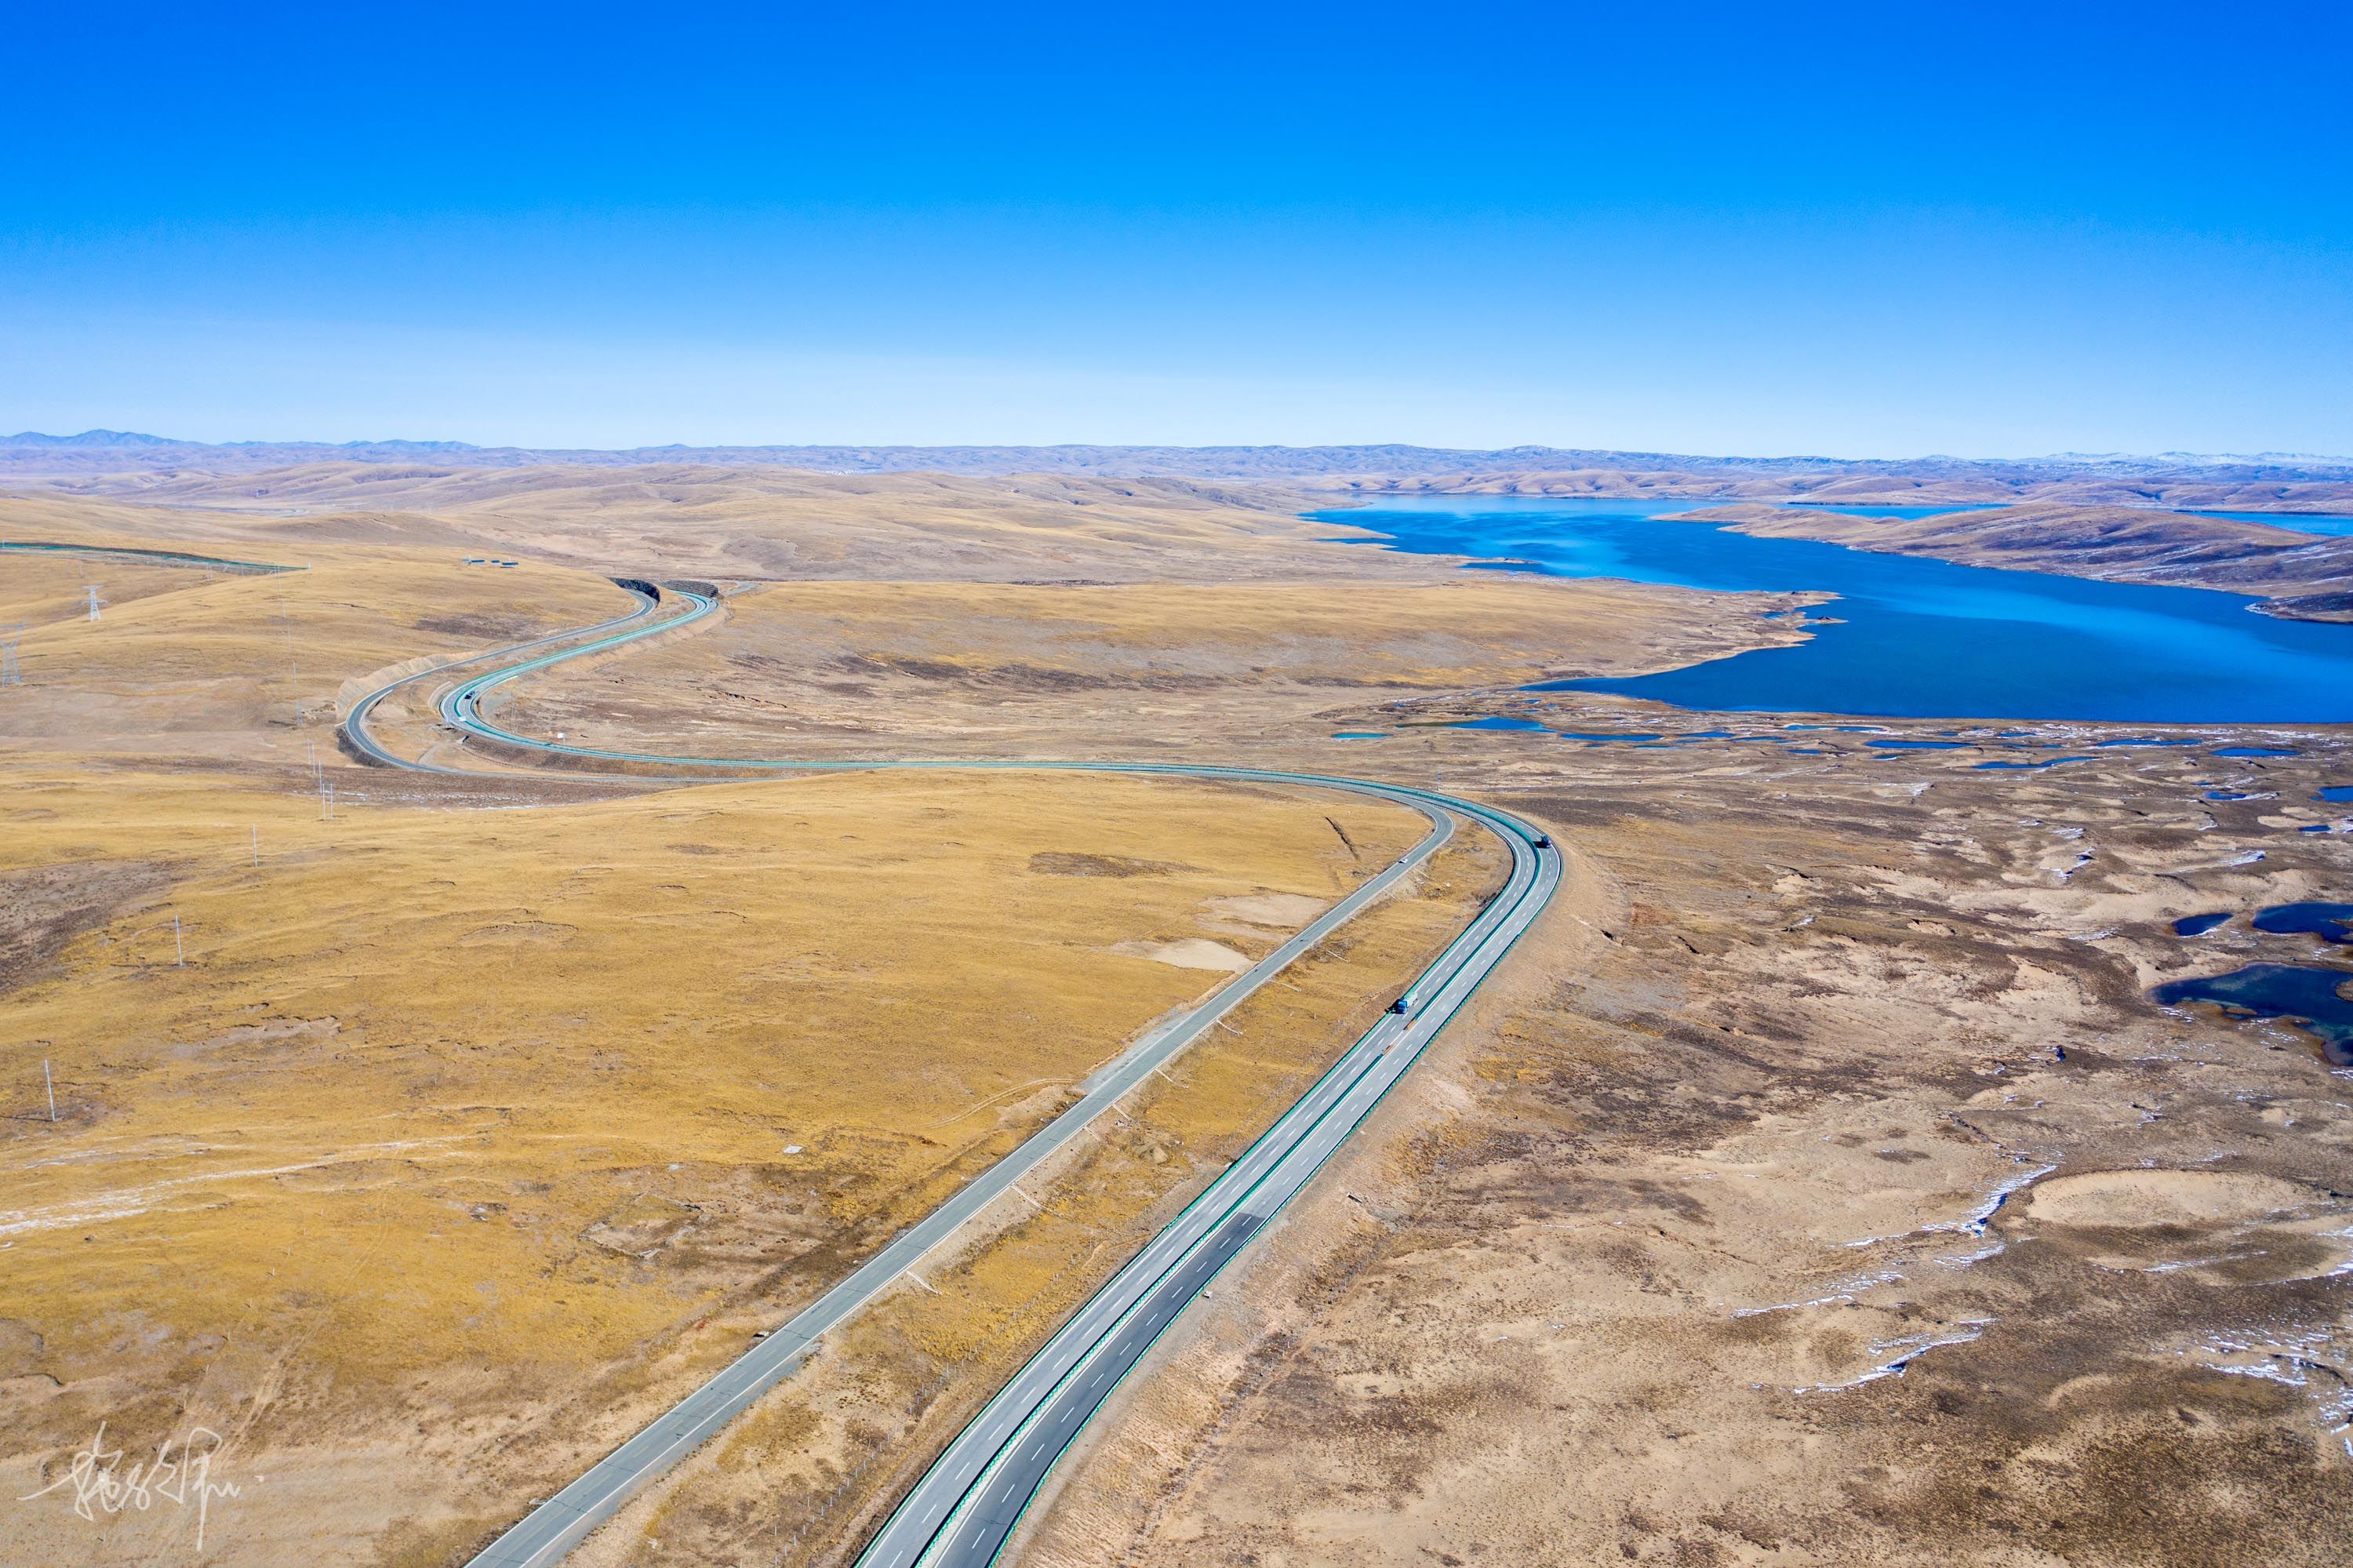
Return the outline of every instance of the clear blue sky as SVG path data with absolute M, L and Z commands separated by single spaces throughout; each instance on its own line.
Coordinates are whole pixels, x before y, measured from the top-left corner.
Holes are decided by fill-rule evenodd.
M 25 6 L 0 37 L 9 89 L 0 99 L 0 431 L 111 426 L 206 439 L 443 438 L 539 444 L 802 441 L 1535 442 L 1716 452 L 2024 455 L 2058 450 L 2353 450 L 2353 6 L 1879 3 L 1868 5 L 1350 6 L 623 8 Z

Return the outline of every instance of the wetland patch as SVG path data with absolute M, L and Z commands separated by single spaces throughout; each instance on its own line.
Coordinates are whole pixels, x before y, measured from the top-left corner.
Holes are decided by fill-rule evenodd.
M 2253 923 L 2256 930 L 2275 934 L 2312 934 L 2332 943 L 2344 944 L 2353 943 L 2353 904 L 2331 902 L 2301 902 L 2266 907 L 2254 916 Z
M 2258 962 L 2221 975 L 2170 981 L 2152 989 L 2150 995 L 2160 1005 L 2176 1006 L 2206 1001 L 2241 1018 L 2288 1020 L 2317 1038 L 2331 1066 L 2353 1068 L 2353 1000 L 2345 993 L 2353 983 L 2353 969 Z

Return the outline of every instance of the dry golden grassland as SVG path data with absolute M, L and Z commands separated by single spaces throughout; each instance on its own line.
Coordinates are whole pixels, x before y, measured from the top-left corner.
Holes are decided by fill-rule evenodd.
M 7 1189 L 0 1310 L 10 1338 L 5 1447 L 26 1471 L 106 1419 L 115 1436 L 146 1441 L 191 1418 L 230 1431 L 276 1489 L 214 1523 L 233 1561 L 272 1561 L 260 1543 L 296 1519 L 354 1544 L 417 1501 L 408 1475 L 372 1496 L 342 1484 L 336 1467 L 357 1449 L 385 1471 L 479 1458 L 553 1400 L 576 1402 L 552 1439 L 554 1469 L 670 1395 L 1006 1149 L 1141 1026 L 1221 977 L 1142 956 L 1155 945 L 1208 938 L 1248 954 L 1278 938 L 1239 935 L 1216 901 L 1273 893 L 1325 903 L 1419 836 L 1419 820 L 1397 809 L 1134 779 L 851 775 L 501 812 L 349 808 L 328 823 L 305 797 L 206 778 L 21 766 L 9 780 L 0 873 L 16 895 L 84 894 L 85 928 L 0 1002 Z M 111 1561 L 64 1531 L 54 1561 Z M 60 1120 L 47 1121 L 41 1061 L 54 1063 Z
M 784 470 L 658 464 L 625 469 L 549 466 L 506 470 L 350 463 L 312 465 L 262 474 L 146 476 L 125 492 L 152 502 L 33 498 L 13 503 L 22 508 L 103 508 L 145 533 L 213 542 L 284 537 L 381 545 L 472 543 L 593 570 L 756 578 L 903 577 L 989 581 L 1039 579 L 1265 579 L 1311 572 L 1356 577 L 1428 577 L 1430 568 L 1408 558 L 1315 542 L 1345 530 L 1296 516 L 1317 499 L 1281 491 L 1173 480 L 1113 481 L 1042 476 L 969 478 L 928 474 L 828 475 Z
M 267 761 L 282 728 L 299 722 L 330 725 L 342 683 L 412 657 L 455 655 L 624 613 L 637 601 L 608 580 L 549 566 L 467 567 L 459 551 L 280 543 L 258 555 L 249 542 L 221 553 L 309 568 L 269 575 L 229 575 L 100 558 L 0 555 L 0 618 L 37 620 L 19 644 L 24 681 L 0 707 L 0 739 L 19 746 L 122 750 L 167 737 L 174 753 L 204 750 Z M 23 503 L 0 503 L 11 535 L 111 545 L 175 547 L 171 540 L 127 536 L 39 514 L 27 523 Z M 111 603 L 99 621 L 32 613 L 90 583 L 100 583 Z
M 1464 574 L 1433 584 L 1340 583 L 1021 586 L 905 583 L 776 584 L 737 600 L 731 636 L 701 652 L 733 652 L 731 644 L 786 646 L 899 665 L 920 663 L 968 678 L 1018 678 L 1029 672 L 1125 686 L 1254 674 L 1334 684 L 1454 687 L 1537 680 L 1597 644 L 1607 655 L 1651 630 L 1660 599 L 1636 585 Z
M 582 1553 L 583 1568 L 676 1568 L 706 1563 L 844 1563 L 920 1469 L 1072 1308 L 1190 1199 L 1379 1015 L 1385 978 L 1414 973 L 1471 919 L 1509 864 L 1496 842 L 1472 832 L 1431 860 L 1412 895 L 1388 900 L 1239 1010 L 1224 1027 L 1137 1091 L 1099 1137 L 1081 1140 L 1062 1160 L 1040 1207 L 1002 1202 L 999 1228 L 960 1255 L 944 1255 L 845 1331 L 818 1362 L 778 1390 L 668 1483 L 638 1501 Z
M 519 689 L 494 711 L 521 733 L 586 735 L 599 745 L 659 735 L 698 749 L 733 743 L 733 755 L 962 755 L 1151 756 L 1156 749 L 1217 757 L 1203 745 L 1324 743 L 1333 726 L 1317 719 L 1337 706 L 1576 674 L 1633 673 L 1798 635 L 1754 611 L 1787 601 L 1774 596 L 1695 596 L 1635 585 L 1459 573 L 1442 582 L 1053 586 L 895 582 L 773 583 L 729 598 L 724 622 L 628 657 L 561 667 Z
M 132 530 L 147 510 L 0 501 L 9 535 L 205 550 L 310 567 L 272 577 L 0 556 L 0 597 L 51 604 L 64 579 L 131 583 L 99 623 L 49 619 L 25 638 L 27 681 L 0 709 L 0 1469 L 20 1496 L 54 1478 L 99 1423 L 134 1451 L 199 1423 L 230 1436 L 222 1467 L 246 1484 L 207 1523 L 208 1561 L 446 1563 L 577 1470 L 1067 1104 L 1074 1084 L 1167 1011 L 1200 996 L 1419 838 L 1419 817 L 1377 802 L 1177 780 L 1059 774 L 856 773 L 692 788 L 444 783 L 351 768 L 325 742 L 360 677 L 613 616 L 631 600 L 603 577 L 554 567 L 467 567 L 462 546 L 355 542 L 430 535 L 429 519 L 180 517 L 173 535 Z M 1129 1121 L 1034 1185 L 1045 1212 L 1006 1214 L 881 1311 L 612 1539 L 662 1530 L 720 1551 L 757 1491 L 761 1531 L 790 1513 L 820 1521 L 794 1549 L 831 1552 L 1010 1361 L 1265 1122 L 1466 917 L 1493 851 L 1459 850 L 1250 1005 L 1126 1107 Z M 1303 688 L 1356 668 L 1326 588 L 1260 588 L 1082 601 L 935 588 L 922 618 L 971 620 L 972 658 L 997 669 L 1048 643 L 1040 668 L 1247 667 L 1271 641 Z M 93 1530 L 61 1505 L 17 1512 L 33 1561 L 110 1564 L 186 1549 L 193 1521 L 158 1510 Z M 1419 630 L 1367 658 L 1390 679 L 1534 657 L 1507 616 L 1462 648 L 1440 644 Z M 910 618 L 888 584 L 773 590 L 839 593 L 841 633 Z M 593 671 L 609 684 L 732 634 L 733 620 Z M 344 788 L 335 821 L 322 821 L 306 762 L 312 741 Z M 857 1464 L 875 1429 L 897 1438 L 887 1468 Z M 527 684 L 519 705 L 578 727 Z M 955 639 L 917 621 L 934 652 Z
M 608 581 L 553 567 L 469 568 L 448 551 L 294 541 L 290 576 L 240 577 L 82 559 L 0 558 L 6 603 L 50 603 L 63 586 L 147 575 L 96 623 L 50 619 L 25 638 L 27 683 L 0 710 L 0 1466 L 21 1496 L 54 1478 L 100 1422 L 133 1451 L 198 1424 L 231 1436 L 223 1470 L 246 1483 L 207 1522 L 207 1562 L 444 1561 L 564 1478 L 1065 1105 L 1076 1080 L 1418 841 L 1421 819 L 1387 804 L 1137 777 L 871 772 L 683 789 L 455 788 L 354 769 L 320 746 L 344 794 L 323 821 L 291 711 L 324 743 L 335 690 L 368 672 L 610 616 L 629 603 Z M 1185 1092 L 1138 1095 L 1130 1128 L 1039 1189 L 1050 1209 L 943 1267 L 932 1319 L 879 1316 L 869 1369 L 935 1427 L 1290 1097 L 1340 1039 L 1464 918 L 1461 886 L 1388 903 L 1175 1069 Z M 192 1542 L 186 1513 L 146 1510 L 96 1531 L 68 1509 L 26 1506 L 11 1521 L 41 1563 L 116 1563 Z M 807 1456 L 757 1437 L 762 1464 L 835 1475 L 858 1442 L 836 1422 Z M 838 1524 L 871 1499 L 833 1480 Z M 90 526 L 90 544 L 168 544 Z
M 100 582 L 108 606 L 121 606 L 140 599 L 193 586 L 203 575 L 184 568 L 82 557 L 0 552 L 0 628 L 19 625 L 33 626 L 87 620 L 85 586 Z

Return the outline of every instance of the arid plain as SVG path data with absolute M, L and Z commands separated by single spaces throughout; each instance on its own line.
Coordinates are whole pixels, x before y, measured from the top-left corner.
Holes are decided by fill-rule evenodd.
M 468 778 L 363 768 L 336 740 L 352 698 L 396 673 L 626 612 L 617 577 L 715 585 L 721 612 L 667 639 L 503 687 L 491 711 L 517 733 L 723 758 L 1188 759 L 1431 783 L 1504 804 L 1556 835 L 1571 874 L 1540 926 L 1301 1202 L 1165 1340 L 1063 1465 L 1015 1547 L 1029 1563 L 2339 1563 L 2353 1481 L 2353 1215 L 2344 1076 L 2300 1030 L 2152 1004 L 2149 987 L 2232 959 L 2344 964 L 2342 945 L 2231 924 L 2186 939 L 2174 917 L 2346 895 L 2348 842 L 2318 789 L 2347 781 L 2353 745 L 2328 726 L 2196 727 L 2196 746 L 2108 746 L 2145 728 L 1888 722 L 1876 737 L 1520 687 L 1546 679 L 1651 672 L 1804 636 L 1810 599 L 1484 573 L 1373 549 L 1294 514 L 1316 498 L 1219 482 L 343 463 L 0 499 L 0 537 L 304 567 L 257 574 L 108 555 L 0 555 L 0 620 L 25 620 L 24 683 L 0 692 L 8 832 L 0 845 L 0 1469 L 20 1498 L 58 1480 L 97 1425 L 134 1452 L 199 1425 L 224 1435 L 205 1562 L 451 1564 L 1045 1119 L 1141 1032 L 1276 944 L 1420 836 L 1411 812 L 1334 794 L 1184 780 L 945 768 L 697 782 L 549 771 L 458 745 L 422 700 L 390 705 L 381 735 Z M 1049 1330 L 1368 1023 L 1500 880 L 1500 852 L 1470 834 L 1148 1088 L 583 1549 L 591 1564 L 842 1563 L 937 1446 Z M 161 1505 L 84 1520 L 56 1490 L 8 1509 L 25 1562 L 187 1561 L 196 1520 Z M 2093 758 L 2063 770 L 1985 770 L 2023 729 Z M 1514 717 L 1618 741 L 1459 725 Z M 1952 749 L 1873 747 L 1935 729 Z

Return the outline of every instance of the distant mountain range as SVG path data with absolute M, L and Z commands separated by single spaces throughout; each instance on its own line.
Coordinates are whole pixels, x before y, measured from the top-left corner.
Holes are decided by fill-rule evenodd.
M 406 455 L 478 452 L 485 450 L 466 442 L 392 440 L 341 443 L 197 442 L 142 433 L 100 429 L 61 437 L 29 430 L 0 438 L 0 452 L 88 450 L 184 453 L 308 452 L 348 457 L 356 453 Z
M 480 447 L 459 441 L 258 442 L 206 443 L 97 429 L 65 437 L 29 432 L 0 438 L 0 477 L 60 482 L 119 475 L 125 488 L 164 473 L 242 473 L 320 464 L 429 464 L 459 469 L 676 465 L 786 468 L 839 475 L 926 471 L 974 476 L 1031 474 L 1257 482 L 1366 494 L 1404 491 L 1546 494 L 1743 495 L 1873 500 L 1916 494 L 1921 501 L 2002 500 L 2061 491 L 2111 502 L 2316 509 L 2353 496 L 2353 459 L 2292 454 L 2061 454 L 2039 459 L 1732 457 L 1528 446 L 1481 450 L 1388 444 L 1303 447 L 791 445 L 583 450 Z

